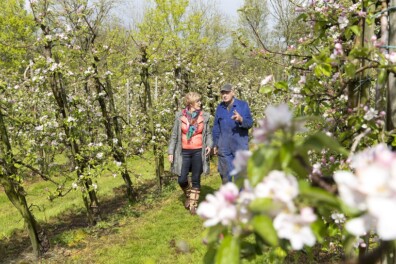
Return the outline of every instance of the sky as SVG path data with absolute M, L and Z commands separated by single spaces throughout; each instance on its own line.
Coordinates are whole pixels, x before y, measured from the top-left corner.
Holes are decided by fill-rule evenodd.
M 126 19 L 122 19 L 125 21 L 137 19 L 138 20 L 142 19 L 143 11 L 150 1 L 144 0 L 121 0 L 123 3 L 123 8 L 120 10 L 116 12 Z M 243 5 L 244 0 L 190 0 L 191 4 L 195 1 L 205 1 L 211 4 L 215 3 L 219 11 L 234 21 L 236 21 L 238 18 L 237 10 Z
M 124 9 L 116 12 L 121 14 L 126 17 L 136 17 L 139 19 L 141 19 L 143 15 L 142 11 L 149 1 L 145 0 L 120 0 L 125 4 L 121 5 L 126 8 L 120 8 Z M 223 13 L 235 21 L 238 19 L 237 11 L 243 4 L 244 0 L 204 0 L 210 3 L 217 3 L 219 11 Z M 198 1 L 204 1 L 202 0 L 190 0 L 191 2 Z M 29 5 L 29 0 L 25 0 L 26 4 Z M 131 15 L 131 10 L 136 10 L 132 13 Z
M 219 7 L 221 11 L 230 16 L 238 18 L 237 11 L 242 5 L 243 3 L 243 0 L 218 0 L 219 3 Z

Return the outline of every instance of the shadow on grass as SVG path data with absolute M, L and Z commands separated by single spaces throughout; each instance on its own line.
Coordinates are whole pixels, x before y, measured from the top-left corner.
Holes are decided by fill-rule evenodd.
M 48 252 L 44 254 L 43 259 L 51 258 L 57 255 L 62 255 L 67 258 L 71 252 L 67 249 L 84 247 L 83 243 L 61 243 L 58 238 L 63 236 L 69 232 L 78 234 L 81 233 L 94 233 L 95 237 L 99 237 L 116 231 L 118 223 L 117 219 L 127 215 L 133 217 L 139 217 L 141 213 L 130 207 L 136 205 L 138 211 L 143 211 L 150 208 L 150 204 L 144 201 L 150 196 L 159 197 L 161 193 L 156 180 L 148 180 L 135 189 L 137 198 L 135 202 L 129 202 L 126 196 L 126 188 L 122 186 L 113 189 L 114 196 L 102 198 L 100 202 L 100 211 L 101 221 L 95 226 L 89 225 L 84 208 L 80 208 L 66 211 L 59 216 L 52 218 L 45 223 L 41 222 L 39 223 L 42 230 L 44 230 L 51 243 L 51 248 Z M 37 259 L 33 256 L 30 241 L 26 231 L 18 229 L 13 232 L 9 239 L 0 240 L 0 263 L 37 263 Z M 165 186 L 173 183 L 171 178 L 166 177 L 163 182 Z M 105 222 L 105 226 L 99 226 Z
M 216 189 L 215 189 L 210 186 L 205 185 L 201 184 L 201 190 L 199 199 L 199 203 L 205 200 L 206 195 L 211 194 L 215 194 L 213 193 L 219 189 Z M 182 190 L 179 186 L 177 186 L 177 190 L 180 194 L 178 198 L 180 204 L 184 205 L 184 203 L 186 199 L 184 194 Z M 221 180 L 219 177 L 219 187 L 220 189 L 221 184 Z M 216 177 L 212 175 L 210 176 L 205 176 L 208 177 Z M 177 183 L 177 180 L 176 181 Z

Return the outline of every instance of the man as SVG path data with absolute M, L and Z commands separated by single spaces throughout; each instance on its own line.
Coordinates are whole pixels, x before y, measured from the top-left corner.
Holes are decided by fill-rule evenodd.
M 247 102 L 236 99 L 232 84 L 225 84 L 221 89 L 221 95 L 222 101 L 218 106 L 216 110 L 212 134 L 213 138 L 214 154 L 218 154 L 218 170 L 222 179 L 223 184 L 233 180 L 230 174 L 234 167 L 233 162 L 236 151 L 241 150 L 248 150 L 248 130 L 252 127 L 253 122 L 249 107 Z

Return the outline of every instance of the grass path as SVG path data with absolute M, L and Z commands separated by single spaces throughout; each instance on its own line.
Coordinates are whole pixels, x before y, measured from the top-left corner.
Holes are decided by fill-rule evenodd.
M 73 231 L 73 236 L 76 243 L 68 243 L 72 246 L 67 249 L 67 253 L 63 261 L 74 263 L 201 263 L 206 251 L 206 247 L 202 242 L 204 229 L 202 225 L 202 220 L 197 216 L 192 216 L 182 205 L 182 193 L 175 184 L 171 184 L 170 189 L 164 191 L 162 196 L 153 200 L 150 208 L 139 211 L 139 204 L 124 209 L 124 215 L 115 215 L 105 222 L 100 222 L 96 227 Z M 204 199 L 207 193 L 213 193 L 220 185 L 220 179 L 214 175 L 202 178 L 202 193 L 200 201 Z M 64 257 L 58 256 L 44 261 L 46 263 L 57 263 Z M 98 231 L 103 225 L 102 232 L 92 232 L 93 228 Z

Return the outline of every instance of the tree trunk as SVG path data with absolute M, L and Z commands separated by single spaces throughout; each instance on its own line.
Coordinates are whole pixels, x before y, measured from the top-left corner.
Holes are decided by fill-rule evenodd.
M 385 69 L 377 69 L 377 76 L 385 76 L 382 78 L 378 78 L 375 89 L 375 109 L 381 111 L 385 111 L 387 107 L 386 108 L 387 101 L 383 99 L 386 98 L 387 90 L 387 82 L 388 76 L 387 78 L 388 71 Z M 387 0 L 382 0 L 381 5 L 381 9 L 382 13 L 380 19 L 381 31 L 381 35 L 380 42 L 385 44 L 388 43 L 389 39 L 388 13 L 386 10 L 388 9 Z M 382 53 L 388 53 L 388 49 L 382 48 Z
M 107 76 L 106 81 L 107 93 L 108 93 L 110 113 L 112 113 L 113 119 L 113 124 L 115 135 L 117 139 L 117 144 L 116 142 L 117 150 L 117 156 L 119 160 L 123 165 L 123 169 L 122 176 L 127 187 L 127 195 L 133 199 L 136 197 L 136 193 L 134 191 L 132 182 L 130 176 L 128 172 L 124 149 L 123 148 L 122 127 L 120 123 L 119 119 L 116 114 L 117 112 L 115 106 L 113 89 L 110 80 L 109 76 Z
M 354 108 L 360 105 L 366 105 L 369 101 L 369 90 L 371 83 L 369 76 L 369 71 L 363 71 L 358 75 L 357 75 L 355 79 L 351 81 L 348 87 L 348 98 L 349 96 L 348 105 L 349 108 Z M 371 43 L 365 40 L 368 39 L 374 34 L 374 24 L 370 25 L 366 23 L 365 19 L 362 18 L 359 23 L 362 28 L 362 36 L 356 37 L 354 45 L 355 47 L 362 48 L 366 46 L 370 49 Z M 365 59 L 361 59 L 360 68 L 364 67 L 366 62 L 365 63 Z M 373 5 L 368 8 L 372 9 L 376 9 L 374 5 Z M 362 11 L 367 11 L 365 6 Z
M 396 123 L 396 78 L 394 73 L 389 73 L 388 78 L 388 84 L 387 107 L 387 111 L 386 120 L 387 130 L 394 130 Z M 396 46 L 396 12 L 389 12 L 389 41 L 388 46 Z M 396 6 L 396 0 L 391 0 L 389 6 L 393 7 Z
M 98 96 L 98 100 L 100 107 L 107 137 L 108 145 L 111 146 L 113 156 L 116 161 L 121 162 L 122 166 L 123 166 L 122 177 L 126 185 L 127 191 L 127 196 L 130 201 L 134 201 L 134 192 L 131 180 L 126 165 L 125 154 L 123 150 L 122 145 L 121 129 L 118 120 L 116 116 L 112 89 L 110 80 L 107 77 L 106 84 L 106 94 L 109 99 L 110 103 L 110 113 L 108 112 L 105 100 L 105 97 L 101 95 L 104 91 L 104 87 L 100 80 L 97 76 L 98 76 L 97 62 L 99 62 L 99 58 L 95 56 L 95 63 L 92 65 L 94 69 L 96 74 L 94 78 L 95 80 L 95 85 Z M 117 140 L 115 143 L 113 140 L 115 137 Z M 115 118 L 111 119 L 111 114 Z
M 11 146 L 5 124 L 1 108 L 0 111 L 0 119 L 1 153 L 0 151 L 2 162 L 3 172 L 0 176 L 0 182 L 3 187 L 8 198 L 17 209 L 22 216 L 26 225 L 34 254 L 39 257 L 46 251 L 48 250 L 49 246 L 48 240 L 44 234 L 41 240 L 40 239 L 38 231 L 39 227 L 27 204 L 23 187 L 16 181 L 11 178 L 17 176 L 17 168 L 14 166 Z
M 77 175 L 77 179 L 80 179 L 83 174 L 84 168 L 86 168 L 86 162 L 82 159 L 78 159 L 75 157 L 79 156 L 79 146 L 76 140 L 73 135 L 77 134 L 74 127 L 69 127 L 63 120 L 67 120 L 69 116 L 69 105 L 67 99 L 67 94 L 65 89 L 63 85 L 62 75 L 59 73 L 53 73 L 49 80 L 49 85 L 58 107 L 59 113 L 59 117 L 63 119 L 60 123 L 61 123 L 67 139 L 67 144 L 70 148 L 74 164 L 78 165 Z M 93 220 L 99 216 L 94 212 L 98 212 L 98 200 L 95 191 L 90 187 L 91 181 L 83 180 L 82 184 L 85 188 L 88 194 L 90 200 L 89 202 L 85 201 L 86 197 L 83 193 L 84 200 L 84 204 L 86 207 L 89 223 L 94 225 L 97 221 Z M 52 50 L 52 42 L 48 41 L 44 47 L 44 56 L 48 59 L 53 59 Z M 44 35 L 49 35 L 49 29 L 44 25 L 40 24 Z
M 141 61 L 143 65 L 140 73 L 141 79 L 145 89 L 145 93 L 147 101 L 147 111 L 151 135 L 152 141 L 156 135 L 155 131 L 154 120 L 154 115 L 152 99 L 150 83 L 149 82 L 149 70 L 147 65 L 148 61 L 148 56 L 147 52 L 146 47 L 142 46 L 141 49 L 141 54 L 142 56 Z M 162 174 L 164 171 L 164 156 L 161 151 L 158 151 L 158 147 L 155 142 L 153 145 L 153 153 L 155 160 L 155 166 L 156 176 L 158 180 L 159 189 L 162 189 Z

